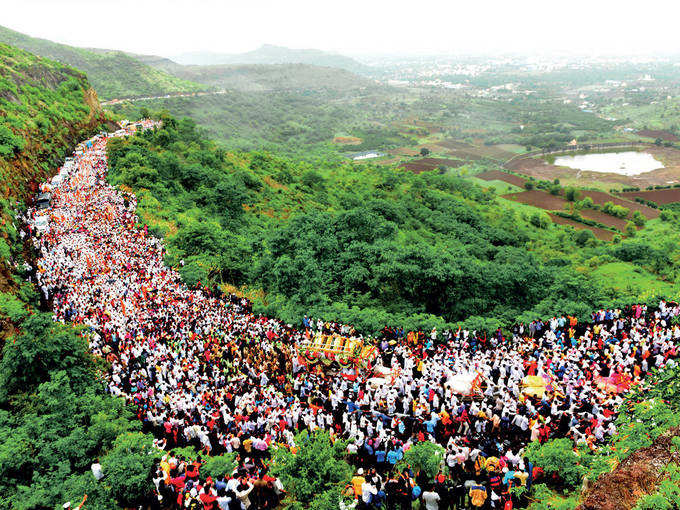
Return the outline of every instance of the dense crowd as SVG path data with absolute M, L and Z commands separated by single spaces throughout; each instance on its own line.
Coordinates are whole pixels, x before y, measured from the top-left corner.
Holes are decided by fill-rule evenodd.
M 502 508 L 510 500 L 509 489 L 514 485 L 531 485 L 540 472 L 523 455 L 526 444 L 563 436 L 594 450 L 616 432 L 615 419 L 622 392 L 643 379 L 649 371 L 675 362 L 680 329 L 669 320 L 680 313 L 679 304 L 662 302 L 652 311 L 644 305 L 595 312 L 590 323 L 582 324 L 568 315 L 513 326 L 507 338 L 500 330 L 489 336 L 468 330 L 412 332 L 387 327 L 377 338 L 362 338 L 365 343 L 375 343 L 378 353 L 370 369 L 342 369 L 322 364 L 308 366 L 302 353 L 316 332 L 362 337 L 349 326 L 305 318 L 300 329 L 253 313 L 249 301 L 202 287 L 188 289 L 175 269 L 165 266 L 163 243 L 137 226 L 136 198 L 107 184 L 106 142 L 109 136 L 123 136 L 155 125 L 147 120 L 107 136 L 100 135 L 85 143 L 68 178 L 52 188 L 49 228 L 33 240 L 39 251 L 38 281 L 57 321 L 88 325 L 91 352 L 111 362 L 105 378 L 109 392 L 133 404 L 146 430 L 153 431 L 164 454 L 154 481 L 161 504 L 166 508 L 253 509 L 276 507 L 286 488 L 268 471 L 273 448 L 298 449 L 295 436 L 300 431 L 329 431 L 332 440 L 345 439 L 356 473 L 340 506 L 344 508 L 408 508 L 419 498 L 423 508 Z M 422 441 L 438 442 L 445 450 L 440 473 L 433 480 L 400 462 L 411 447 Z M 237 454 L 238 468 L 215 479 L 201 477 L 202 459 L 184 458 L 176 449 L 193 444 L 205 458 L 229 451 Z

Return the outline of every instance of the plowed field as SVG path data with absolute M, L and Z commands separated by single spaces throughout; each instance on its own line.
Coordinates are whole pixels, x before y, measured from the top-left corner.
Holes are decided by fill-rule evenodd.
M 672 188 L 668 189 L 655 190 L 643 191 L 637 191 L 620 193 L 620 196 L 631 200 L 637 197 L 652 201 L 658 204 L 666 204 L 674 202 L 680 202 L 680 188 Z

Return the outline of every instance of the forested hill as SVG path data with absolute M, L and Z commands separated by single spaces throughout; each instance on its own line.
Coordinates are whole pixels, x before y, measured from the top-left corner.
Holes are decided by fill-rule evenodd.
M 40 182 L 58 165 L 78 141 L 99 128 L 105 120 L 97 95 L 84 74 L 72 68 L 0 43 L 0 180 L 2 184 L 1 192 L 3 197 L 25 198 L 36 189 L 31 183 Z
M 0 42 L 21 48 L 36 54 L 74 67 L 87 74 L 89 80 L 102 99 L 142 96 L 151 96 L 200 90 L 206 87 L 176 77 L 148 65 L 123 52 L 104 50 L 87 50 L 28 36 L 4 27 L 0 27 Z

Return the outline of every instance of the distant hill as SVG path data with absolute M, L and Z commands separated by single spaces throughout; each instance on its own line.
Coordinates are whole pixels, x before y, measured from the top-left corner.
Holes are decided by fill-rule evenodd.
M 214 88 L 229 89 L 251 92 L 262 91 L 303 90 L 349 90 L 376 86 L 375 82 L 342 69 L 304 64 L 246 65 L 206 65 L 182 66 L 169 61 L 151 62 L 149 59 L 149 65 L 159 66 L 168 72 L 182 79 L 189 80 Z
M 188 65 L 214 65 L 237 64 L 279 64 L 296 63 L 338 68 L 357 73 L 366 72 L 369 67 L 349 57 L 314 49 L 294 49 L 272 45 L 264 45 L 259 48 L 249 52 L 238 54 L 226 54 L 207 52 L 200 52 L 186 53 L 173 58 L 178 63 Z
M 86 73 L 90 82 L 102 99 L 154 95 L 200 90 L 204 87 L 173 76 L 160 69 L 153 67 L 130 55 L 119 51 L 83 49 L 57 43 L 48 40 L 36 38 L 0 26 L 0 42 L 21 48 L 30 52 L 74 67 Z

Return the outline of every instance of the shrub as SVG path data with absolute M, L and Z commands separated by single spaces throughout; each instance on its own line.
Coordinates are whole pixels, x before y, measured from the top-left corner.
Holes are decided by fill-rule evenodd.
M 547 475 L 553 476 L 561 481 L 563 485 L 569 488 L 575 488 L 580 482 L 582 474 L 582 470 L 579 464 L 579 458 L 573 450 L 573 441 L 568 438 L 560 438 L 549 441 L 542 445 L 537 442 L 533 442 L 527 447 L 526 456 L 530 461 L 544 470 Z
M 632 216 L 632 220 L 635 225 L 640 227 L 644 225 L 646 221 L 646 218 L 639 212 L 641 211 L 635 211 Z
M 290 504 L 297 504 L 301 508 L 337 508 L 337 503 L 341 490 L 349 481 L 352 475 L 353 469 L 344 459 L 346 443 L 339 441 L 332 443 L 328 432 L 316 432 L 310 434 L 306 431 L 297 435 L 295 441 L 299 449 L 295 454 L 284 448 L 280 448 L 275 451 L 272 467 L 272 473 L 280 478 L 289 495 Z
M 423 472 L 431 481 L 437 475 L 441 467 L 444 457 L 445 449 L 439 445 L 428 441 L 425 441 L 414 444 L 409 450 L 404 453 L 404 457 L 396 466 L 400 470 L 410 465 L 415 472 Z
M 589 229 L 584 229 L 577 232 L 575 236 L 575 242 L 580 246 L 584 246 L 590 241 L 595 239 L 593 232 Z
M 570 201 L 574 201 L 578 200 L 580 196 L 580 191 L 575 188 L 571 186 L 570 186 L 565 189 L 565 198 Z

